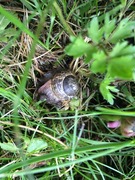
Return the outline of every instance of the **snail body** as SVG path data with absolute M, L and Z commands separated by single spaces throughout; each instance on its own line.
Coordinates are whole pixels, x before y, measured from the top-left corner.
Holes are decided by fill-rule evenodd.
M 79 86 L 74 74 L 70 71 L 64 72 L 65 71 L 54 74 L 55 75 L 50 76 L 51 78 L 46 81 L 38 90 L 38 92 L 39 100 L 43 100 L 45 99 L 48 104 L 55 105 L 56 107 L 60 107 L 64 106 L 70 102 L 70 100 L 77 96 L 77 95 L 79 91 Z
M 108 124 L 106 125 L 110 128 L 120 128 L 120 131 L 123 136 L 127 137 L 131 137 L 135 136 L 135 121 L 134 117 L 121 117 L 116 121 L 106 123 Z

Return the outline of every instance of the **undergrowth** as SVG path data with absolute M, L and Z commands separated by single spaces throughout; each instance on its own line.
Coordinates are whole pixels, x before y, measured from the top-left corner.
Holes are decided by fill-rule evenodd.
M 56 179 L 114 179 L 135 179 L 135 170 L 134 153 L 135 142 L 133 137 L 128 138 L 122 135 L 119 129 L 109 129 L 107 125 L 107 121 L 114 121 L 134 118 L 135 90 L 134 86 L 135 74 L 135 48 L 134 44 L 135 30 L 135 9 L 133 0 L 129 1 L 124 0 L 114 1 L 93 1 L 75 1 L 57 1 L 53 0 L 49 1 L 40 0 L 28 1 L 7 0 L 1 1 L 0 12 L 0 62 L 0 131 L 0 179 Z M 80 90 L 77 101 L 71 102 L 69 110 L 58 109 L 44 102 L 36 101 L 35 96 L 36 90 L 41 77 L 48 71 L 59 67 L 71 70 L 76 76 L 80 85 Z

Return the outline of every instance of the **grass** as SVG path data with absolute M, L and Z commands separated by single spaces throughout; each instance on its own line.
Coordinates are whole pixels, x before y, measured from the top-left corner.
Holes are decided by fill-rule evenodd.
M 118 66 L 114 60 L 116 58 L 126 56 L 125 52 L 129 55 L 124 64 L 131 62 L 134 55 L 134 45 L 131 46 L 130 41 L 134 44 L 134 37 L 133 33 L 127 33 L 122 29 L 127 28 L 128 32 L 133 32 L 135 15 L 133 1 L 85 1 L 42 1 L 7 1 L 1 2 L 0 11 L 1 26 L 0 31 L 0 47 L 1 51 L 0 58 L 0 104 L 0 178 L 3 179 L 90 179 L 108 179 L 112 180 L 123 179 L 135 179 L 134 152 L 135 142 L 133 137 L 128 138 L 122 135 L 119 129 L 109 129 L 107 126 L 107 121 L 114 121 L 118 119 L 124 122 L 126 118 L 134 118 L 135 114 L 134 107 L 134 78 L 131 78 L 131 69 L 124 71 L 125 67 L 121 66 L 121 73 L 116 71 L 108 70 Z M 35 93 L 39 78 L 48 70 L 59 67 L 70 68 L 76 75 L 80 84 L 80 91 L 78 101 L 70 104 L 71 106 L 69 110 L 59 109 L 49 105 L 45 102 L 35 101 Z M 104 61 L 100 64 L 99 60 L 105 57 L 112 63 L 107 66 L 100 68 Z M 120 28 L 120 23 L 124 24 L 125 18 L 129 18 L 128 27 Z M 109 28 L 104 22 L 112 23 L 112 29 L 105 31 L 104 27 Z M 105 93 L 102 91 L 107 87 L 111 88 Z M 114 74 L 118 76 L 118 81 L 113 76 Z M 126 38 L 129 44 L 124 44 Z M 108 77 L 112 75 L 111 81 Z M 113 24 L 116 20 L 117 25 Z M 116 38 L 119 43 L 117 45 Z

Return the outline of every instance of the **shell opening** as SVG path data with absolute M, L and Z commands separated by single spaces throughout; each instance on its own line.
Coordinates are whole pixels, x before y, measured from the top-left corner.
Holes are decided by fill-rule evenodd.
M 77 81 L 73 75 L 70 75 L 66 77 L 65 78 L 63 82 L 63 88 L 65 93 L 69 96 L 73 97 L 77 95 L 78 94 L 79 86 Z

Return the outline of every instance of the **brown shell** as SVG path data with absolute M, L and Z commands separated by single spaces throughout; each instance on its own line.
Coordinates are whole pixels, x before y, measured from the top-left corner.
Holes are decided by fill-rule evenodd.
M 71 99 L 77 96 L 79 90 L 79 86 L 77 81 L 74 75 L 74 74 L 69 71 L 66 72 L 56 73 L 53 77 L 52 79 L 48 80 L 45 84 L 40 87 L 38 91 L 40 101 L 46 99 L 46 102 L 50 104 L 54 105 L 58 107 L 63 105 L 66 101 L 68 103 Z

